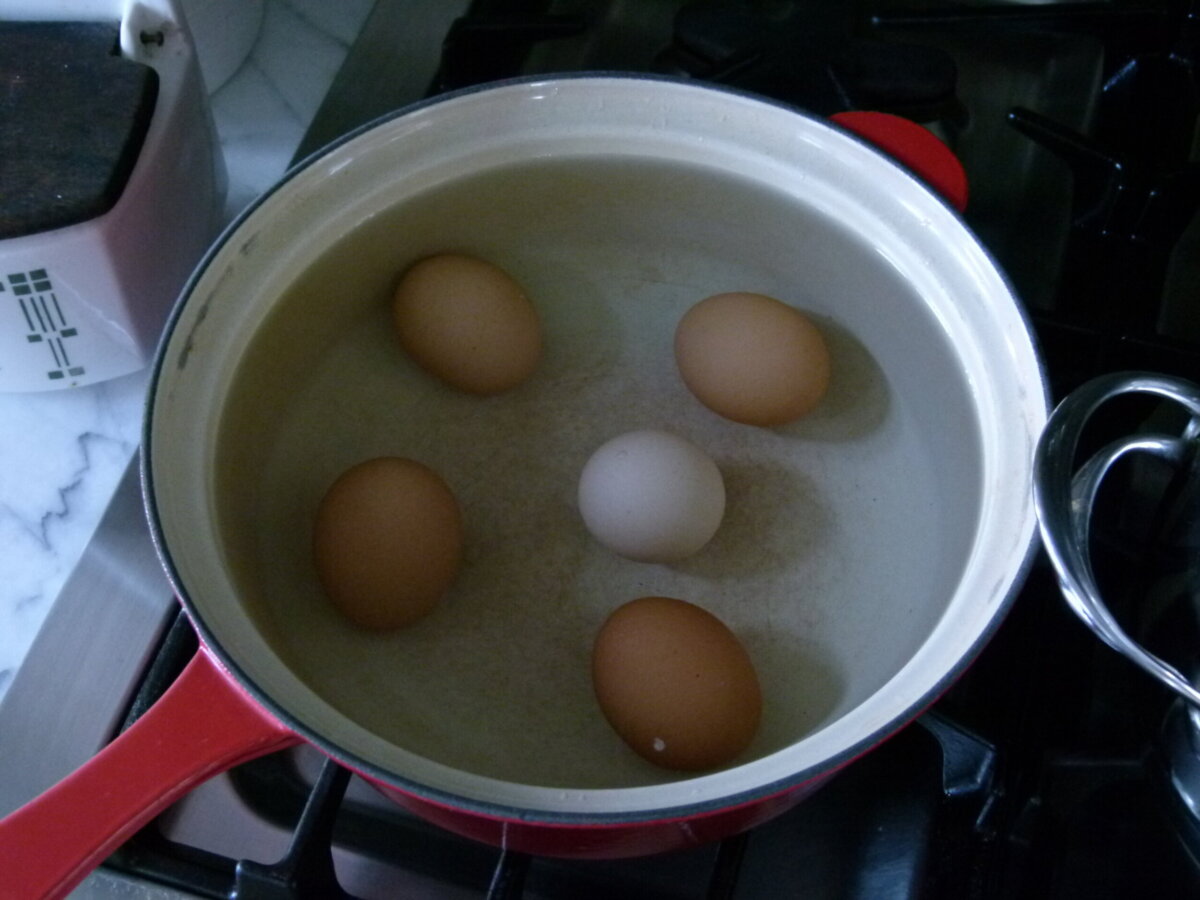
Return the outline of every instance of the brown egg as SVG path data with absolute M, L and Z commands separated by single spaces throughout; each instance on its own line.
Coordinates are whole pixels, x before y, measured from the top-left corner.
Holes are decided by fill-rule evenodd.
M 674 343 L 676 359 L 683 381 L 700 402 L 724 417 L 740 423 L 767 427 L 786 424 L 810 412 L 826 393 L 830 378 L 830 356 L 819 329 L 797 309 L 772 297 L 756 293 L 737 292 L 714 295 L 694 305 L 678 323 Z
M 461 254 L 440 254 L 419 261 L 404 273 L 395 291 L 393 301 L 393 319 L 402 347 L 422 368 L 453 387 L 474 394 L 489 395 L 507 391 L 525 381 L 533 372 L 541 356 L 541 328 L 538 315 L 518 284 L 507 273 L 489 262 Z
M 441 477 L 429 467 L 410 459 L 386 457 L 367 460 L 350 468 L 331 485 L 318 507 L 313 536 L 313 552 L 319 580 L 330 599 L 352 621 L 370 629 L 390 629 L 408 624 L 427 614 L 455 579 L 462 552 L 462 521 L 457 501 Z
M 683 600 L 664 597 L 644 597 L 626 603 L 611 614 L 598 633 L 593 647 L 592 672 L 595 693 L 604 716 L 625 742 L 647 760 L 670 769 L 693 771 L 710 769 L 729 763 L 751 743 L 761 718 L 762 697 L 757 675 L 747 652 L 732 631 L 711 613 Z

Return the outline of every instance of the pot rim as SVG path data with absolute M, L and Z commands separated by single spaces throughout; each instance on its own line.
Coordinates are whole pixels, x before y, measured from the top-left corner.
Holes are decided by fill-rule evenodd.
M 242 210 L 215 240 L 188 279 L 168 319 L 150 371 L 144 419 L 140 463 L 144 501 L 153 542 L 176 594 L 208 650 L 247 693 L 292 731 L 328 755 L 370 779 L 437 805 L 494 819 L 559 826 L 604 827 L 687 819 L 762 802 L 835 771 L 907 725 L 936 700 L 975 658 L 1002 623 L 1036 556 L 1038 545 L 1031 509 L 1029 534 L 1009 575 L 1005 593 L 995 601 L 993 614 L 953 665 L 918 697 L 881 724 L 836 753 L 798 771 L 733 793 L 717 793 L 695 801 L 627 811 L 535 809 L 489 800 L 481 800 L 397 773 L 341 746 L 299 718 L 258 683 L 221 643 L 187 588 L 165 536 L 153 474 L 155 405 L 166 378 L 167 352 L 183 315 L 196 301 L 196 288 L 223 248 L 237 240 L 245 222 L 304 173 L 339 148 L 395 120 L 481 93 L 569 82 L 614 80 L 653 83 L 726 94 L 810 120 L 857 143 L 903 174 L 962 225 L 962 231 L 999 277 L 1010 297 L 1017 297 L 1005 273 L 952 206 L 905 168 L 854 133 L 823 118 L 751 92 L 664 75 L 599 72 L 581 72 L 550 76 L 524 76 L 476 85 L 418 101 L 361 125 L 291 166 L 279 180 Z M 1012 304 L 1033 354 L 1042 396 L 1033 400 L 1044 418 L 1050 407 L 1049 388 L 1029 316 L 1019 303 Z M 602 793 L 613 789 L 565 790 L 572 795 Z M 660 784 L 644 788 L 615 790 L 657 790 Z M 720 773 L 704 773 L 699 777 L 718 777 Z

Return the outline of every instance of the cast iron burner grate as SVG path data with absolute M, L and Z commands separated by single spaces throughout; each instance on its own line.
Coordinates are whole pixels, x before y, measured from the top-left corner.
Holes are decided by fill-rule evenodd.
M 949 34 L 983 44 L 1004 35 L 1058 34 L 1090 39 L 1103 48 L 1097 100 L 1087 135 L 1034 110 L 1016 107 L 1008 111 L 1008 123 L 1066 165 L 1072 185 L 1069 230 L 1050 309 L 1033 313 L 1057 398 L 1098 373 L 1126 369 L 1151 370 L 1193 379 L 1200 378 L 1200 353 L 1192 342 L 1167 336 L 1172 327 L 1166 303 L 1173 294 L 1191 308 L 1200 285 L 1200 264 L 1179 248 L 1200 210 L 1200 162 L 1196 158 L 1197 121 L 1200 116 L 1200 3 L 1191 0 L 1160 3 L 1081 3 L 952 5 L 930 9 L 889 9 L 871 15 L 872 28 L 887 35 Z

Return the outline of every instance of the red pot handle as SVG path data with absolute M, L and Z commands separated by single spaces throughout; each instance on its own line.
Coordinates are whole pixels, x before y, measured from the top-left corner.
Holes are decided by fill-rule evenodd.
M 892 114 L 869 111 L 848 111 L 831 115 L 831 120 L 882 150 L 922 179 L 960 212 L 965 210 L 968 197 L 968 183 L 964 168 L 952 151 L 933 133 L 916 122 Z
M 297 743 L 301 739 L 264 711 L 202 647 L 161 699 L 131 727 L 77 771 L 0 822 L 0 899 L 64 898 L 97 865 L 151 819 L 204 780 L 239 763 Z

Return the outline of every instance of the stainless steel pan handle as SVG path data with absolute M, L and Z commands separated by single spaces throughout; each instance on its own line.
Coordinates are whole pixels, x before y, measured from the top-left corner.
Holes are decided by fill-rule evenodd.
M 1144 373 L 1119 373 L 1094 379 L 1070 394 L 1052 413 L 1038 445 L 1035 461 L 1034 497 L 1043 541 L 1056 572 L 1063 593 L 1070 607 L 1102 640 L 1189 702 L 1200 712 L 1200 691 L 1176 668 L 1141 647 L 1125 633 L 1111 613 L 1100 594 L 1090 561 L 1089 540 L 1092 510 L 1100 485 L 1113 465 L 1128 454 L 1148 453 L 1179 467 L 1194 465 L 1200 428 L 1200 387 L 1181 379 Z M 1155 395 L 1183 405 L 1191 415 L 1183 435 L 1132 435 L 1111 443 L 1074 472 L 1077 443 L 1085 425 L 1100 405 L 1120 395 L 1135 393 Z

